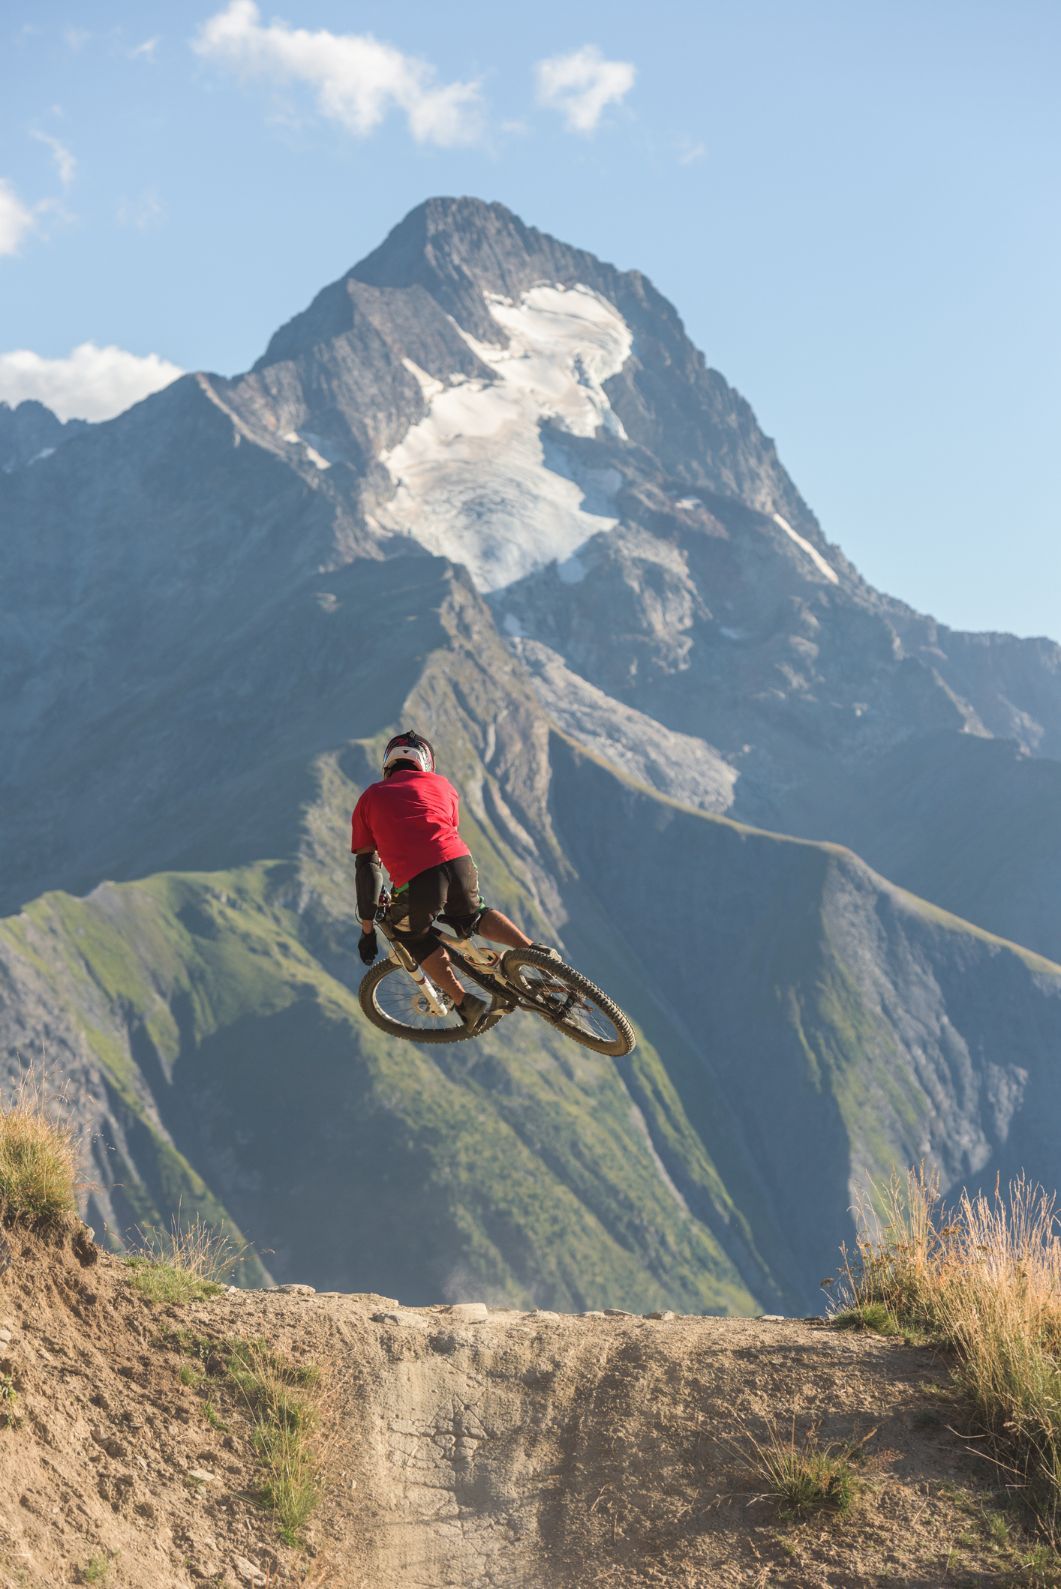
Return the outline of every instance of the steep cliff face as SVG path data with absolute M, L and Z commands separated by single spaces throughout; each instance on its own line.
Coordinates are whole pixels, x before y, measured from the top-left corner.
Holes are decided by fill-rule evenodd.
M 726 1309 L 780 1301 L 810 1307 L 805 1280 L 849 1233 L 850 1194 L 868 1173 L 927 1153 L 952 1183 L 1016 1165 L 1056 1183 L 1057 969 L 1028 951 L 1061 955 L 1061 841 L 1052 815 L 1061 769 L 1061 652 L 1050 643 L 954 634 L 870 589 L 818 527 L 746 404 L 689 344 L 676 313 L 647 282 L 528 228 L 500 205 L 432 199 L 276 335 L 253 371 L 232 380 L 193 375 L 0 480 L 5 580 L 0 588 L 3 869 L 3 1065 L 42 1047 L 88 1101 L 100 1131 L 94 1216 L 116 1230 L 191 1203 L 245 1231 L 275 1275 L 439 1296 L 471 1278 L 490 1295 L 570 1305 L 635 1299 Z M 410 720 L 429 729 L 465 799 L 466 826 L 489 897 L 563 947 L 630 1006 L 644 1036 L 635 1057 L 617 1067 L 585 1057 L 524 1017 L 450 1056 L 384 1043 L 358 1016 L 345 823 L 389 732 Z M 388 1220 L 358 1219 L 385 1185 Z

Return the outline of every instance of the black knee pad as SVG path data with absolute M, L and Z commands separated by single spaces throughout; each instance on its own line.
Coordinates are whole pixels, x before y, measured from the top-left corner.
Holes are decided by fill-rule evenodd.
M 410 912 L 403 901 L 390 913 L 390 925 L 396 939 L 419 965 L 434 952 L 440 941 L 439 934 L 433 929 L 431 913 Z
M 394 937 L 414 959 L 419 966 L 436 950 L 440 942 L 440 935 L 431 928 L 421 932 L 416 932 L 394 928 Z

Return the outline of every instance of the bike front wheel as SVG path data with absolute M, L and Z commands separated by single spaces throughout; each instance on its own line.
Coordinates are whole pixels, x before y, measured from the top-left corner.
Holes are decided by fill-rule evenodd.
M 426 997 L 409 974 L 392 960 L 386 959 L 367 972 L 360 983 L 359 1000 L 363 1012 L 376 1027 L 391 1036 L 422 1043 L 445 1043 L 460 1042 L 482 1034 L 497 1022 L 503 1011 L 487 1014 L 475 1033 L 469 1032 L 457 1012 L 450 1007 L 441 1017 L 432 1011 Z
M 502 967 L 505 978 L 535 1012 L 572 1040 L 599 1053 L 620 1058 L 633 1050 L 637 1040 L 629 1020 L 619 1006 L 585 976 L 540 949 L 512 949 L 503 956 Z

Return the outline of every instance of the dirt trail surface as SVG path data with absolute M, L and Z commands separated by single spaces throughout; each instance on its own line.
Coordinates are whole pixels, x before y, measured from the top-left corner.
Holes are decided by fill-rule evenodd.
M 8 1231 L 9 1262 L 0 1277 L 0 1379 L 15 1391 L 0 1410 L 0 1505 L 0 1585 L 33 1589 L 96 1581 L 110 1589 L 302 1584 L 339 1589 L 586 1589 L 599 1585 L 929 1585 L 999 1582 L 999 1564 L 975 1522 L 991 1472 L 953 1428 L 954 1408 L 943 1392 L 948 1365 L 931 1351 L 797 1321 L 530 1313 L 467 1307 L 406 1310 L 387 1298 L 293 1290 L 225 1293 L 186 1307 L 150 1305 L 131 1288 L 129 1268 L 67 1235 L 60 1244 Z M 255 1339 L 322 1374 L 322 1497 L 300 1548 L 282 1545 L 275 1519 L 263 1507 L 249 1423 L 235 1399 L 188 1372 L 206 1343 Z M 861 1443 L 859 1494 L 848 1516 L 786 1522 L 746 1459 L 750 1433 L 761 1438 L 770 1422 L 787 1438 L 794 1418 L 799 1438 Z

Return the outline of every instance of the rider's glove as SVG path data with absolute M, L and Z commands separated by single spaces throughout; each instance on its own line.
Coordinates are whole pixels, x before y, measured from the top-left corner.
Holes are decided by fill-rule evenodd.
M 371 965 L 378 955 L 378 940 L 375 930 L 363 932 L 358 943 L 358 951 L 361 961 L 366 965 Z

